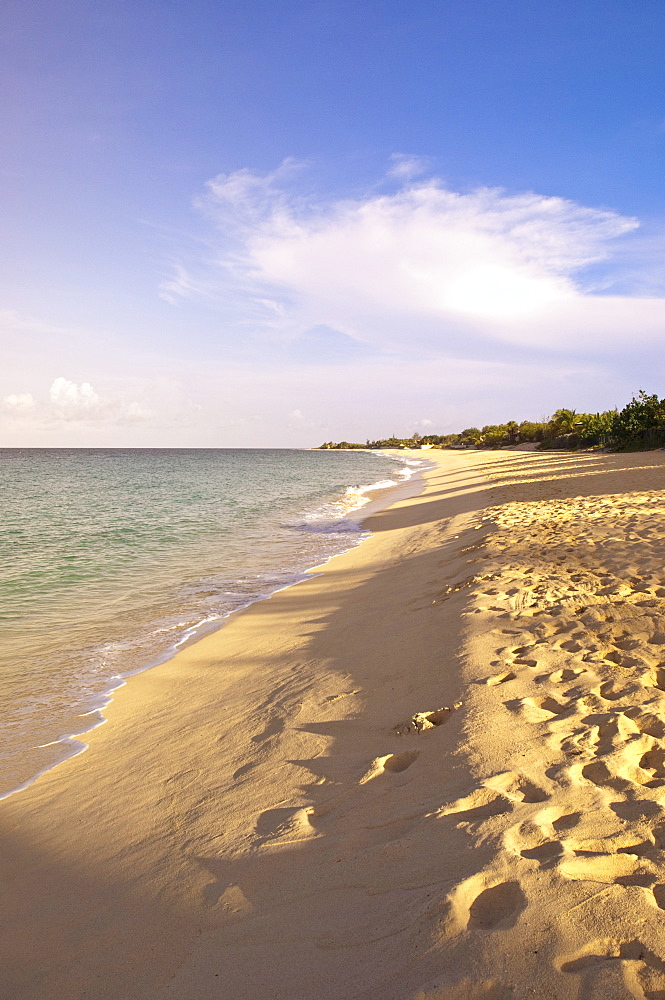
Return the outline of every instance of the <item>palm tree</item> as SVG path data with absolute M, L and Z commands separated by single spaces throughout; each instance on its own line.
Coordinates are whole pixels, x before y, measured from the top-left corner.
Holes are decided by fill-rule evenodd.
M 510 444 L 516 444 L 519 440 L 519 428 L 517 422 L 512 420 L 507 422 L 506 426 L 506 430 Z
M 553 426 L 557 436 L 573 432 L 577 415 L 575 410 L 561 408 L 556 410 L 550 422 Z

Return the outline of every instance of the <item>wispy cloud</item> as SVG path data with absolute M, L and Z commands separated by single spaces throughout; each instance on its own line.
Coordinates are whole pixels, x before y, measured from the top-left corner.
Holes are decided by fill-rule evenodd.
M 205 297 L 208 291 L 205 280 L 198 279 L 189 271 L 185 265 L 176 261 L 172 266 L 170 275 L 159 284 L 159 296 L 173 305 L 181 299 L 193 297 Z
M 428 172 L 431 166 L 431 161 L 426 157 L 405 154 L 399 153 L 395 153 L 390 156 L 391 165 L 388 171 L 388 176 L 401 180 L 411 180 Z
M 63 326 L 41 320 L 33 316 L 22 314 L 12 309 L 0 309 L 0 329 L 31 334 L 62 335 L 70 335 L 74 333 L 73 328 Z
M 416 180 L 426 165 L 417 157 L 395 156 L 389 174 L 403 183 L 396 193 L 327 201 L 306 196 L 294 181 L 302 177 L 302 165 L 289 160 L 273 173 L 259 174 L 245 169 L 211 179 L 199 204 L 218 229 L 215 265 L 205 268 L 205 286 L 215 289 L 229 320 L 278 331 L 287 336 L 323 324 L 363 341 L 398 351 L 417 345 L 445 356 L 452 338 L 474 337 L 550 349 L 584 349 L 662 336 L 665 300 L 656 296 L 598 294 L 607 291 L 614 247 L 638 228 L 638 220 L 607 210 L 580 205 L 564 198 L 483 188 L 466 193 L 453 192 L 437 179 Z M 195 295 L 199 275 L 172 285 L 172 294 Z

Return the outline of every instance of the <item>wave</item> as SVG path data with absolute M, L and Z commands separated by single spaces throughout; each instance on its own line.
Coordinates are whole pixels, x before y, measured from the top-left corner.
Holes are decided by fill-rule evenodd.
M 48 757 L 47 766 L 25 767 L 11 789 L 8 780 L 0 791 L 0 799 L 27 787 L 44 773 L 88 748 L 81 736 L 105 722 L 104 711 L 128 676 L 156 667 L 172 658 L 180 649 L 221 628 L 231 615 L 311 577 L 311 567 L 320 567 L 336 555 L 358 545 L 370 534 L 357 515 L 372 501 L 374 493 L 398 487 L 426 465 L 422 460 L 380 453 L 375 455 L 396 462 L 395 469 L 376 481 L 359 485 L 337 486 L 331 499 L 284 522 L 275 517 L 265 524 L 257 519 L 256 528 L 246 539 L 262 555 L 263 567 L 256 565 L 260 572 L 247 572 L 251 565 L 245 562 L 245 574 L 238 559 L 219 574 L 181 581 L 161 610 L 142 616 L 149 606 L 137 605 L 137 615 L 123 618 L 123 630 L 115 638 L 78 649 L 76 673 L 62 679 L 69 687 L 44 691 L 31 707 L 23 703 L 31 718 L 48 714 L 52 734 L 19 748 L 14 741 L 8 752 L 18 760 L 23 751 L 37 763 Z M 59 702 L 50 709 L 50 696 L 57 693 Z M 351 464 L 357 467 L 354 455 Z

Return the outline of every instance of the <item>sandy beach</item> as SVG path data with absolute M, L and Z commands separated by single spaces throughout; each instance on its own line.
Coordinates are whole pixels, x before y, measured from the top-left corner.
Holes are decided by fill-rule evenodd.
M 604 454 L 434 452 L 423 492 L 370 516 L 371 538 L 325 565 L 314 577 L 234 616 L 222 630 L 183 650 L 168 663 L 130 679 L 105 712 L 109 722 L 87 736 L 90 748 L 0 804 L 1 908 L 0 996 L 20 1000 L 227 1000 L 455 1000 L 664 998 L 665 983 L 665 453 Z

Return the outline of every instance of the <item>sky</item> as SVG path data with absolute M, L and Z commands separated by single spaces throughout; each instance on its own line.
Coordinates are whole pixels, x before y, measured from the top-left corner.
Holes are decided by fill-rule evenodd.
M 5 0 L 0 11 L 0 180 L 0 447 L 310 447 L 325 441 L 441 433 L 510 420 L 540 420 L 563 406 L 587 413 L 622 406 L 641 388 L 665 397 L 665 4 L 660 0 L 208 0 Z

